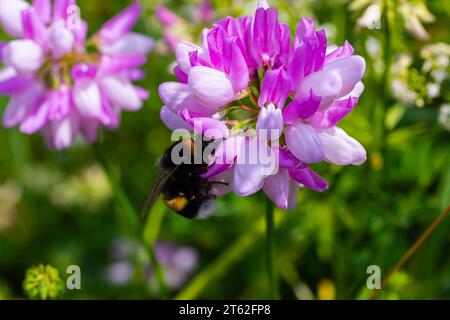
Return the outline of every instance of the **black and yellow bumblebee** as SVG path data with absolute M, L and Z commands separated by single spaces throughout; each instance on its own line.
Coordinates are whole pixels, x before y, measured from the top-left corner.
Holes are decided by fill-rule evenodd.
M 203 157 L 201 163 L 195 164 L 194 157 L 199 146 L 201 146 L 202 152 L 212 141 L 204 141 L 201 137 L 196 139 L 190 138 L 185 138 L 181 141 L 174 144 L 166 150 L 158 162 L 159 169 L 159 173 L 148 194 L 143 207 L 142 212 L 144 216 L 153 206 L 160 194 L 162 194 L 164 204 L 178 214 L 189 219 L 206 217 L 212 214 L 216 197 L 210 192 L 212 188 L 213 184 L 201 176 L 208 171 L 208 164 L 204 162 Z M 175 164 L 172 158 L 172 151 L 177 146 L 186 147 L 190 151 L 191 163 L 185 163 Z M 201 141 L 196 140 L 201 138 Z

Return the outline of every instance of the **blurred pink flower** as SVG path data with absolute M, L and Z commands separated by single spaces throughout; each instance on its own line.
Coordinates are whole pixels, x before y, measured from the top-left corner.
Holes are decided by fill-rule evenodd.
M 78 16 L 79 10 L 74 0 L 56 0 L 52 8 L 50 0 L 34 0 L 32 6 L 21 0 L 0 0 L 0 23 L 6 32 L 17 38 L 1 45 L 1 60 L 5 66 L 0 71 L 0 94 L 11 96 L 10 101 L 3 115 L 3 123 L 6 128 L 18 126 L 23 133 L 30 134 L 41 132 L 49 146 L 55 149 L 62 149 L 70 146 L 79 134 L 88 142 L 96 142 L 100 126 L 111 129 L 118 128 L 121 110 L 135 111 L 141 108 L 143 100 L 148 99 L 148 92 L 133 85 L 133 81 L 142 78 L 143 72 L 138 68 L 146 62 L 146 54 L 153 48 L 153 40 L 143 35 L 130 32 L 141 11 L 141 6 L 136 2 L 106 23 L 92 39 L 86 40 L 87 23 Z
M 214 16 L 214 12 L 210 0 L 202 0 L 199 4 L 193 5 L 189 5 L 186 11 L 190 11 L 190 15 L 189 19 L 184 19 L 168 8 L 162 5 L 158 5 L 155 10 L 155 16 L 157 20 L 162 27 L 163 31 L 163 38 L 166 45 L 174 52 L 179 43 L 185 41 L 190 41 L 195 31 L 201 29 L 207 24 L 211 22 Z
M 167 242 L 157 242 L 155 245 L 155 253 L 157 258 L 164 270 L 165 277 L 168 287 L 172 290 L 177 290 L 182 287 L 197 267 L 199 260 L 198 252 L 195 248 L 187 246 L 182 246 Z M 106 278 L 109 283 L 120 286 L 129 284 L 131 280 L 133 271 L 132 254 L 139 247 L 138 243 L 119 238 L 114 240 L 111 250 L 111 255 L 114 262 L 107 267 L 106 272 Z M 146 262 L 142 265 L 145 270 L 146 278 L 150 283 L 155 281 L 154 275 L 154 271 L 150 265 Z

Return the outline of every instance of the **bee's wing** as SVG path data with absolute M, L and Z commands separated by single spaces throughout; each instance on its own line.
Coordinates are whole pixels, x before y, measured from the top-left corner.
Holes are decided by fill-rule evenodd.
M 174 173 L 178 167 L 171 169 L 161 169 L 155 181 L 151 187 L 145 199 L 141 214 L 143 218 L 149 211 L 153 206 L 161 192 L 168 180 Z

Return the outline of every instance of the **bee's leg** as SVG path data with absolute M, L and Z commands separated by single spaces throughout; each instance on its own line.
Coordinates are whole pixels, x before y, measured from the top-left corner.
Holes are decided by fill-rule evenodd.
M 212 181 L 209 183 L 214 184 L 218 184 L 228 186 L 229 184 L 229 183 L 218 181 Z
M 212 194 L 208 194 L 206 198 L 206 200 L 216 200 L 217 198 L 217 196 Z

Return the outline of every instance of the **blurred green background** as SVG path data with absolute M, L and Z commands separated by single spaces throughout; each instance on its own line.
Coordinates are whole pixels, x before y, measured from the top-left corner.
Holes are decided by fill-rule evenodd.
M 294 28 L 301 16 L 313 16 L 326 30 L 330 43 L 342 44 L 346 38 L 367 61 L 367 71 L 363 80 L 367 88 L 355 110 L 341 126 L 367 148 L 368 161 L 360 167 L 339 167 L 326 164 L 315 167 L 330 183 L 330 189 L 322 194 L 301 188 L 297 210 L 290 212 L 276 211 L 276 261 L 283 299 L 366 299 L 369 293 L 366 288 L 368 265 L 379 265 L 384 276 L 428 226 L 450 204 L 450 80 L 449 75 L 450 1 L 357 0 L 353 1 L 273 0 L 269 3 L 280 10 L 280 20 L 289 22 Z M 78 140 L 69 150 L 58 152 L 45 149 L 41 136 L 24 136 L 14 129 L 0 128 L 0 299 L 20 299 L 26 297 L 22 287 L 26 270 L 36 264 L 50 264 L 58 270 L 63 281 L 67 278 L 66 267 L 77 264 L 82 270 L 81 290 L 66 290 L 63 297 L 67 299 L 147 299 L 160 297 L 145 254 L 138 244 L 139 237 L 131 231 L 121 209 L 114 200 L 108 181 L 90 146 Z M 215 215 L 207 220 L 191 221 L 168 212 L 159 200 L 145 225 L 144 238 L 156 242 L 158 256 L 178 251 L 179 256 L 164 263 L 171 288 L 171 297 L 218 299 L 261 299 L 270 297 L 264 258 L 264 203 L 262 193 L 242 199 L 232 194 L 219 199 Z M 123 114 L 121 126 L 116 132 L 102 132 L 101 147 L 134 207 L 138 210 L 156 173 L 155 161 L 170 144 L 170 132 L 159 120 L 160 100 L 156 90 L 160 83 L 174 79 L 170 71 L 174 56 L 164 42 L 161 29 L 154 17 L 154 7 L 163 3 L 184 19 L 184 25 L 175 30 L 182 38 L 198 40 L 198 35 L 203 26 L 192 18 L 199 1 L 143 1 L 144 12 L 135 30 L 153 36 L 157 43 L 146 67 L 148 75 L 140 84 L 153 94 L 140 112 Z M 450 299 L 450 222 L 447 218 L 400 272 L 394 275 L 379 298 L 391 299 Z M 78 0 L 82 17 L 89 22 L 90 33 L 97 30 L 104 22 L 125 7 L 128 1 Z M 215 0 L 215 18 L 241 14 L 252 14 L 256 1 L 237 1 Z M 380 6 L 381 22 L 374 17 L 373 5 Z M 0 111 L 4 110 L 8 98 L 0 96 Z M 187 266 L 172 266 L 181 260 L 192 262 Z

